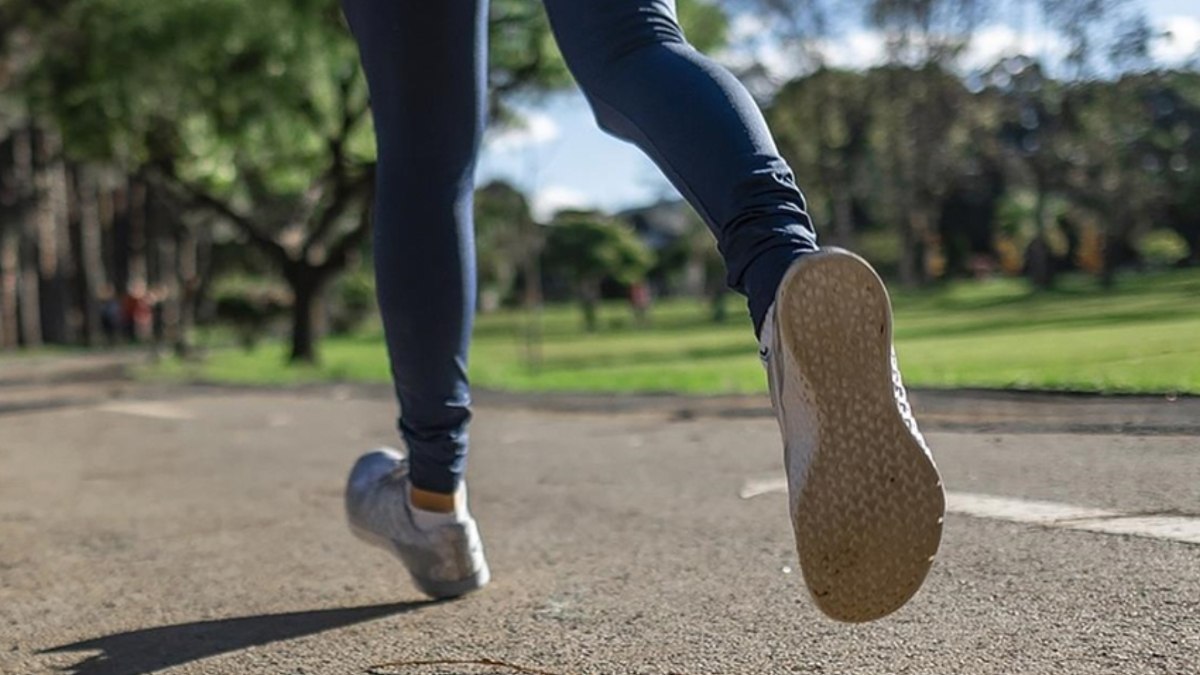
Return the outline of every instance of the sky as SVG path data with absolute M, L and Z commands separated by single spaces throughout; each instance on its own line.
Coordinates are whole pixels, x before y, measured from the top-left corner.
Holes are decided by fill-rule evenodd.
M 524 107 L 525 126 L 488 134 L 476 179 L 482 184 L 497 178 L 514 183 L 530 195 L 535 217 L 544 220 L 560 208 L 587 207 L 616 211 L 679 195 L 636 147 L 603 134 L 597 127 L 583 96 L 573 89 Z M 1153 26 L 1171 35 L 1156 44 L 1154 57 L 1163 62 L 1179 62 L 1200 51 L 1200 0 L 1144 0 L 1138 3 Z M 1017 28 L 1012 20 L 994 23 L 980 28 L 964 61 L 965 66 L 986 64 L 1017 48 L 1052 58 L 1062 49 L 1052 37 L 1039 29 Z M 878 36 L 863 28 L 843 30 L 823 48 L 832 64 L 845 67 L 867 67 L 878 60 L 883 52 Z M 748 46 L 757 28 L 754 18 L 740 17 L 731 25 L 731 50 L 716 57 L 733 63 L 750 50 L 777 75 L 786 76 L 791 66 L 787 57 L 768 44 Z

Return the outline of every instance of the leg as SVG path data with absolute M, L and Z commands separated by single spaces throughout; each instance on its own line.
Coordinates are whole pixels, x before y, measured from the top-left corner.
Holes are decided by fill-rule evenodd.
M 343 7 L 359 46 L 371 93 L 378 148 L 374 243 L 377 290 L 397 396 L 401 407 L 400 429 L 409 451 L 407 458 L 387 448 L 362 455 L 351 471 L 345 494 L 346 512 L 354 534 L 389 551 L 404 563 L 418 588 L 433 598 L 455 597 L 481 588 L 491 579 L 476 524 L 467 509 L 465 489 L 459 489 L 466 460 L 469 396 L 466 369 L 475 293 L 472 209 L 473 171 L 484 121 L 487 1 L 343 0 Z
M 729 269 L 729 284 L 748 296 L 783 440 L 793 525 L 803 576 L 818 606 L 832 618 L 855 622 L 875 619 L 897 610 L 920 589 L 940 542 L 945 497 L 933 458 L 912 417 L 891 351 L 891 310 L 884 285 L 865 260 L 836 249 L 815 253 L 816 237 L 790 170 L 779 156 L 757 107 L 734 77 L 686 45 L 674 16 L 674 0 L 545 0 L 561 47 L 603 127 L 641 146 L 710 224 Z
M 610 0 L 584 3 L 578 0 L 544 0 L 561 49 L 604 130 L 634 143 L 650 156 L 711 227 L 726 263 L 730 286 L 747 296 L 756 331 L 760 328 L 782 277 L 796 257 L 817 249 L 816 236 L 802 196 L 787 165 L 778 152 L 758 106 L 736 78 L 687 44 L 675 17 L 674 0 Z
M 412 484 L 422 490 L 443 494 L 455 492 L 465 467 L 470 416 L 467 361 L 475 298 L 475 281 L 472 209 L 473 171 L 485 119 L 487 0 L 420 2 L 413 0 L 344 0 L 344 9 L 359 46 L 370 88 L 378 142 L 378 160 L 374 244 L 378 296 L 397 396 L 401 407 L 400 429 L 408 448 Z

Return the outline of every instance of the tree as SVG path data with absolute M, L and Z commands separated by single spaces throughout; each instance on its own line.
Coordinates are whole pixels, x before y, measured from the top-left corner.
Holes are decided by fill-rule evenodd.
M 343 25 L 336 0 L 265 0 L 248 4 L 237 0 L 54 0 L 63 5 L 40 35 L 43 48 L 31 99 L 60 120 L 68 146 L 75 155 L 117 164 L 161 187 L 194 210 L 209 212 L 237 228 L 246 243 L 266 255 L 293 290 L 292 361 L 315 361 L 319 300 L 329 281 L 349 264 L 367 237 L 369 218 L 365 213 L 374 173 L 366 91 L 358 70 L 354 45 Z M 513 119 L 506 100 L 566 85 L 571 80 L 556 49 L 540 3 L 499 0 L 492 5 L 492 108 L 497 124 Z M 721 32 L 720 11 L 695 1 L 681 5 L 681 12 L 706 41 Z
M 777 142 L 803 185 L 810 209 L 819 221 L 832 223 L 831 243 L 852 248 L 856 228 L 853 205 L 854 197 L 863 191 L 861 186 L 870 156 L 870 134 L 876 112 L 871 105 L 867 78 L 862 74 L 851 71 L 823 68 L 790 82 L 777 93 L 767 113 Z
M 728 318 L 726 302 L 728 291 L 725 263 L 718 250 L 713 235 L 704 222 L 692 209 L 687 208 L 685 227 L 673 242 L 659 252 L 655 268 L 667 272 L 674 272 L 682 277 L 681 287 L 684 293 L 697 297 L 703 297 L 709 302 L 711 319 L 719 324 Z
M 1170 97 L 1169 112 L 1162 121 L 1155 135 L 1158 142 L 1166 145 L 1166 170 L 1163 174 L 1163 185 L 1165 192 L 1165 214 L 1171 227 L 1176 230 L 1189 247 L 1188 264 L 1200 266 L 1200 164 L 1200 101 L 1200 72 L 1190 70 L 1164 74 L 1164 94 Z
M 526 197 L 510 184 L 502 181 L 494 181 L 476 190 L 475 201 L 476 248 L 481 289 L 494 293 L 501 300 L 507 298 L 514 288 L 519 275 L 525 285 L 523 299 L 526 307 L 533 307 L 541 303 L 539 254 L 544 243 L 544 236 L 539 225 L 534 222 Z
M 889 196 L 887 217 L 896 223 L 901 239 L 900 282 L 910 286 L 923 281 L 926 275 L 926 256 L 937 244 L 934 224 L 948 191 L 949 179 L 956 173 L 959 151 L 967 131 L 962 113 L 966 106 L 967 92 L 961 80 L 952 74 L 952 67 L 967 46 L 990 5 L 975 0 L 869 0 L 865 3 L 869 22 L 885 34 L 888 65 L 874 70 L 872 100 L 879 109 L 881 122 L 876 129 L 884 189 Z
M 75 0 L 52 29 L 50 38 L 72 48 L 44 54 L 34 97 L 59 118 L 70 146 L 87 157 L 120 163 L 192 208 L 220 216 L 272 262 L 290 287 L 293 296 L 292 361 L 315 361 L 319 298 L 330 280 L 353 260 L 368 231 L 367 200 L 374 175 L 365 120 L 368 109 L 365 87 L 335 4 L 322 1 L 244 3 L 221 0 L 191 0 L 163 4 L 150 0 Z
M 653 254 L 629 227 L 619 222 L 596 213 L 580 211 L 568 211 L 558 214 L 548 229 L 544 254 L 546 268 L 569 279 L 581 304 L 587 331 L 594 331 L 597 327 L 597 310 L 602 282 L 609 280 L 628 285 L 642 280 L 654 263 Z
M 1032 218 L 1033 232 L 1025 263 L 1035 287 L 1047 289 L 1053 286 L 1056 271 L 1048 231 L 1052 225 L 1050 206 L 1051 200 L 1062 194 L 1071 165 L 1072 148 L 1079 140 L 1069 127 L 1064 112 L 1065 86 L 1049 77 L 1040 62 L 1020 56 L 1002 60 L 984 74 L 983 79 L 988 85 L 985 97 L 996 102 L 996 112 L 1000 122 L 997 134 L 1012 173 L 1034 193 Z

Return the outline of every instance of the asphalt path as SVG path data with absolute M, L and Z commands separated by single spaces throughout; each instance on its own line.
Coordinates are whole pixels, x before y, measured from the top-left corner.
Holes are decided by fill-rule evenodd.
M 425 603 L 393 559 L 352 539 L 343 522 L 340 493 L 346 470 L 361 451 L 394 442 L 392 403 L 383 391 L 330 387 L 294 391 L 149 387 L 36 373 L 0 379 L 0 484 L 0 673 L 410 673 L 417 675 L 507 672 L 491 665 L 380 665 L 402 661 L 497 660 L 556 674 L 842 673 L 1169 673 L 1200 674 L 1200 546 L 1179 537 L 1155 537 L 1137 528 L 1121 535 L 1075 528 L 1070 517 L 1021 517 L 1020 505 L 1049 504 L 1124 518 L 1170 518 L 1184 530 L 1200 518 L 1200 408 L 1195 400 L 1048 398 L 932 393 L 916 397 L 949 490 L 1017 513 L 959 510 L 948 517 L 944 546 L 924 590 L 901 612 L 871 625 L 849 626 L 826 621 L 809 603 L 796 564 L 784 496 L 776 489 L 782 469 L 776 425 L 756 399 L 482 397 L 473 434 L 470 501 L 483 531 L 495 582 L 479 594 L 454 602 Z

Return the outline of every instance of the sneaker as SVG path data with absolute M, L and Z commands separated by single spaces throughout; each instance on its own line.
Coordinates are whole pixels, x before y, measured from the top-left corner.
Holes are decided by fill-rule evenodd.
M 417 587 L 428 596 L 438 599 L 458 597 L 488 584 L 490 576 L 476 522 L 466 509 L 465 486 L 460 509 L 454 514 L 446 514 L 446 522 L 428 527 L 418 526 L 409 499 L 408 463 L 404 455 L 390 448 L 382 448 L 359 457 L 349 476 L 345 494 L 345 507 L 352 532 L 362 540 L 391 552 L 403 562 Z
M 892 343 L 892 316 L 889 298 L 882 281 L 865 260 L 844 250 L 827 248 L 799 259 L 786 274 L 761 330 L 760 351 L 767 370 L 772 401 L 784 441 L 791 514 L 802 573 L 816 605 L 833 620 L 863 622 L 884 617 L 905 604 L 921 587 L 940 544 L 945 505 L 943 485 L 930 451 L 915 422 L 899 375 Z

